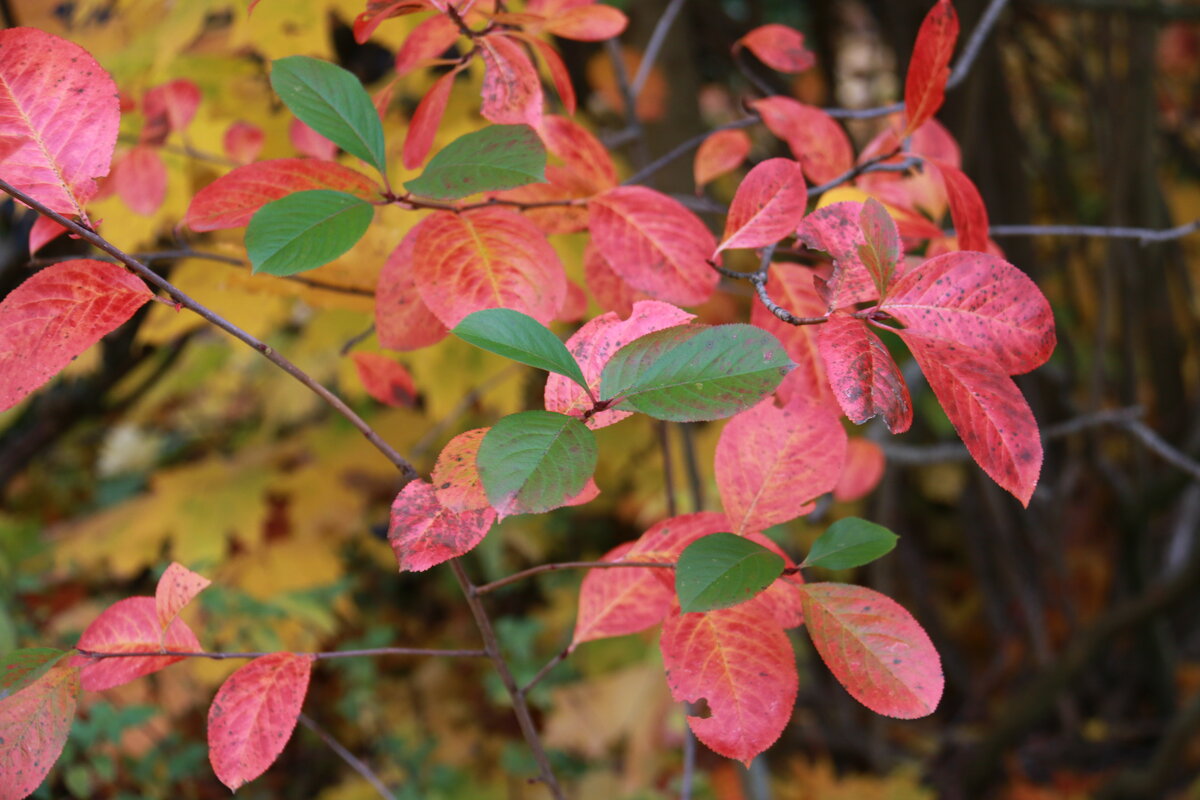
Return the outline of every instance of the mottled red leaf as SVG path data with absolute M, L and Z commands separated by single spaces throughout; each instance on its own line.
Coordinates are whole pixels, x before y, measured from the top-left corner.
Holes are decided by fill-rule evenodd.
M 395 407 L 414 407 L 416 400 L 416 390 L 412 377 L 404 366 L 383 354 L 364 352 L 357 352 L 351 355 L 359 378 L 369 395 L 380 403 Z
M 877 415 L 882 415 L 891 433 L 901 433 L 908 429 L 912 421 L 912 408 L 908 389 L 895 362 L 878 336 L 862 321 L 841 313 L 834 313 L 817 333 L 818 345 L 836 398 L 843 411 L 852 422 L 860 424 Z
M 396 76 L 403 76 L 414 70 L 423 66 L 430 60 L 438 57 L 454 44 L 460 35 L 458 27 L 448 15 L 437 14 L 419 23 L 410 33 L 397 53 L 395 64 Z
M 815 55 L 805 47 L 803 34 L 792 28 L 779 24 L 767 24 L 754 29 L 741 38 L 734 46 L 734 53 L 743 45 L 750 50 L 763 63 L 775 70 L 786 73 L 799 73 L 811 68 L 815 63 Z
M 441 451 L 432 472 L 431 479 L 439 503 L 451 511 L 462 512 L 486 508 L 490 506 L 485 490 L 482 485 L 477 464 L 477 457 L 480 444 L 490 428 L 485 427 L 466 431 L 454 437 Z
M 797 393 L 827 403 L 835 403 L 816 341 L 817 325 L 792 325 L 781 320 L 761 303 L 755 301 L 751 308 L 750 323 L 770 332 L 778 338 L 796 366 L 785 378 L 776 393 L 785 401 Z M 826 303 L 817 292 L 813 281 L 814 273 L 813 269 L 790 263 L 773 263 L 770 267 L 768 290 L 774 302 L 798 317 L 823 317 L 826 313 Z
M 443 117 L 456 74 L 458 70 L 452 70 L 439 78 L 421 100 L 411 119 L 404 143 L 402 156 L 405 167 L 409 169 L 416 169 L 424 162 L 432 145 L 434 137 Z
M 818 209 L 804 218 L 797 231 L 797 237 L 808 247 L 828 253 L 833 259 L 835 268 L 825 287 L 829 310 L 853 307 L 860 303 L 878 299 L 878 291 L 869 271 L 861 260 L 860 249 L 866 246 L 866 240 L 859 222 L 863 203 L 848 201 L 835 203 Z
M 246 226 L 259 208 L 270 202 L 299 191 L 322 189 L 346 192 L 367 199 L 376 199 L 381 191 L 376 183 L 365 175 L 335 162 L 300 158 L 288 158 L 264 161 L 236 168 L 199 191 L 190 203 L 184 222 L 190 229 L 199 232 Z
M 688 724 L 699 740 L 716 752 L 747 764 L 777 740 L 789 721 L 797 693 L 798 680 L 792 646 L 782 628 L 770 618 L 764 619 L 762 607 L 753 602 L 711 612 L 683 614 L 675 611 L 665 620 L 660 644 L 671 694 L 679 702 L 707 702 L 709 717 L 688 716 Z
M 651 300 L 649 295 L 634 288 L 626 281 L 618 275 L 606 258 L 589 239 L 585 246 L 584 255 L 584 271 L 587 287 L 601 307 L 625 317 L 632 313 L 633 304 L 640 300 Z
M 259 657 L 242 666 L 228 677 L 217 692 L 209 709 L 207 734 L 210 762 L 218 779 L 232 791 L 260 775 L 269 768 L 285 747 L 294 729 L 305 699 L 314 658 L 310 655 L 279 652 Z
M 692 213 L 675 200 L 654 190 L 637 186 L 614 188 L 594 198 L 589 204 L 589 221 L 593 243 L 618 275 L 633 287 L 661 300 L 681 305 L 700 304 L 711 296 L 720 276 L 706 264 L 715 247 L 716 241 L 705 225 Z
M 167 171 L 156 147 L 145 145 L 138 145 L 126 152 L 114 162 L 111 174 L 107 180 L 120 198 L 131 210 L 144 216 L 152 215 L 162 206 L 167 190 Z
M 6 181 L 58 212 L 70 217 L 86 218 L 84 204 L 97 192 L 96 179 L 108 174 L 116 140 L 120 115 L 116 87 L 108 73 L 81 46 L 33 28 L 13 28 L 0 31 L 0 144 L 0 172 Z
M 412 265 L 413 248 L 423 221 L 412 228 L 389 256 L 380 273 L 376 290 L 375 317 L 376 332 L 380 345 L 384 348 L 403 351 L 419 349 L 436 343 L 448 334 L 448 330 L 426 305 L 420 296 L 413 278 Z
M 897 226 L 882 204 L 870 197 L 862 206 L 859 220 L 865 243 L 859 250 L 860 259 L 870 274 L 874 283 L 879 297 L 886 296 L 898 262 L 902 254 Z
M 1038 481 L 1043 455 L 1041 441 L 1035 420 L 1027 403 L 1010 377 L 993 362 L 975 351 L 953 343 L 902 330 L 898 332 L 910 348 L 929 384 L 972 457 L 993 480 L 1027 506 Z
M 834 487 L 846 456 L 847 436 L 833 410 L 813 398 L 796 397 L 787 407 L 779 408 L 770 397 L 752 408 L 733 417 L 723 429 L 716 449 L 715 470 L 718 489 L 733 532 L 739 534 L 762 530 L 806 514 L 814 508 L 813 500 Z
M 338 151 L 337 145 L 333 142 L 320 134 L 297 118 L 292 120 L 289 127 L 289 139 L 294 149 L 300 154 L 325 161 L 331 161 L 335 159 Z
M 265 141 L 265 136 L 261 128 L 251 123 L 239 120 L 230 124 L 223 137 L 223 147 L 225 155 L 233 161 L 243 165 L 251 164 L 258 156 L 261 151 Z
M 500 32 L 479 37 L 475 42 L 485 66 L 481 113 L 486 119 L 499 124 L 528 124 L 536 129 L 540 128 L 543 110 L 543 97 L 540 80 L 536 69 L 520 43 Z
M 566 278 L 557 254 L 537 228 L 519 214 L 505 208 L 485 208 L 458 214 L 437 211 L 423 221 L 414 245 L 412 273 L 421 297 L 433 313 L 448 327 L 452 327 L 472 312 L 487 308 L 508 308 L 525 313 L 546 325 L 556 317 L 566 298 Z
M 491 506 L 460 512 L 453 511 L 440 504 L 432 484 L 422 481 L 411 481 L 399 494 L 392 505 L 388 537 L 397 558 L 400 571 L 422 571 L 469 552 L 484 538 L 496 517 L 496 512 Z
M 198 594 L 210 585 L 211 581 L 176 562 L 172 562 L 160 578 L 156 587 L 155 605 L 159 623 L 165 629 L 173 622 L 183 608 Z
M 950 0 L 939 0 L 925 18 L 918 33 L 906 78 L 905 91 L 905 109 L 906 125 L 900 138 L 904 138 L 917 129 L 939 110 L 944 100 L 945 86 L 950 74 L 949 63 L 953 53 L 959 30 L 958 18 Z
M 544 25 L 546 31 L 563 38 L 581 41 L 602 41 L 620 35 L 626 28 L 628 21 L 624 13 L 611 6 L 599 4 L 577 6 L 565 10 L 548 19 Z
M 806 625 L 818 652 L 836 678 L 856 700 L 877 713 L 896 718 L 911 719 L 928 715 L 935 710 L 941 697 L 944 683 L 939 656 L 925 631 L 906 610 L 890 598 L 866 587 L 833 583 L 810 583 L 801 587 Z
M 773 134 L 786 142 L 810 181 L 816 184 L 827 183 L 841 176 L 854 166 L 853 147 L 845 131 L 840 124 L 821 109 L 781 96 L 774 96 L 751 102 L 750 107 L 763 118 L 764 123 Z
M 202 99 L 201 89 L 191 80 L 181 78 L 150 88 L 143 97 L 142 109 L 145 121 L 140 136 L 140 142 L 147 144 L 162 144 L 170 133 L 184 131 L 194 117 Z
M 695 183 L 698 189 L 721 175 L 728 173 L 739 167 L 747 157 L 751 148 L 750 136 L 742 129 L 717 130 L 705 139 L 698 149 L 694 161 L 693 170 Z
M 79 688 L 79 669 L 59 663 L 30 685 L 15 694 L 0 699 L 0 800 L 22 800 L 37 789 L 61 754 L 73 721 Z
M 50 266 L 34 274 L 0 301 L 0 339 L 6 346 L 0 353 L 0 411 L 6 410 L 37 389 L 70 363 L 75 357 L 126 321 L 153 295 L 141 280 L 118 265 L 91 259 L 78 259 Z
M 935 174 L 940 176 L 956 231 L 960 248 L 964 250 L 984 252 L 988 250 L 989 223 L 986 208 L 976 186 L 966 174 L 956 167 L 950 165 L 928 160 L 925 165 Z
M 749 248 L 762 247 L 776 242 L 793 232 L 804 216 L 807 203 L 807 195 L 802 169 L 798 163 L 789 159 L 776 158 L 761 162 L 752 169 L 737 189 L 728 214 L 723 239 L 715 252 L 733 248 Z
M 164 629 L 159 617 L 155 597 L 134 596 L 118 601 L 110 606 L 85 629 L 78 642 L 76 649 L 103 653 L 178 652 L 198 652 L 203 650 L 195 635 L 182 619 L 177 617 Z M 96 659 L 80 654 L 72 659 L 72 665 L 81 667 L 81 685 L 87 691 L 99 691 L 121 685 L 164 668 L 180 660 L 182 656 L 134 656 Z
M 566 346 L 579 364 L 586 380 L 594 395 L 599 396 L 600 378 L 604 367 L 615 352 L 628 343 L 648 333 L 685 324 L 695 317 L 671 305 L 656 301 L 640 301 L 635 303 L 628 318 L 623 320 L 611 311 L 589 321 L 567 340 Z M 564 376 L 552 372 L 547 381 L 544 394 L 546 410 L 579 417 L 594 404 L 580 386 Z M 631 412 L 614 409 L 600 412 L 585 421 L 588 427 L 596 429 L 613 424 L 631 415 Z
M 874 442 L 863 437 L 850 437 L 845 464 L 834 491 L 834 498 L 839 501 L 853 501 L 870 493 L 878 484 L 882 478 L 885 465 L 885 457 L 882 448 Z

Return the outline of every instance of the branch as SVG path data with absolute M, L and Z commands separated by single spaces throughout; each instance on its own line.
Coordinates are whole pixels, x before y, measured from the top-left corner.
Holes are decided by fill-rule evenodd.
M 749 116 L 720 125 L 707 132 L 695 136 L 683 142 L 637 171 L 621 183 L 627 185 L 640 183 L 676 159 L 699 147 L 709 136 L 718 131 L 737 129 L 750 127 L 761 122 L 759 116 Z
M 575 561 L 573 562 L 559 562 L 543 564 L 523 570 L 492 582 L 475 587 L 475 594 L 482 595 L 491 592 L 502 587 L 542 573 L 571 569 L 616 568 L 674 568 L 676 564 L 668 562 L 636 562 Z
M 570 652 L 570 646 L 562 650 L 549 660 L 530 680 L 526 685 L 520 688 L 519 692 L 523 697 L 527 697 L 530 692 L 559 664 L 569 656 Z
M 657 58 L 668 33 L 683 6 L 683 0 L 671 0 L 656 24 L 645 50 L 637 71 L 629 86 L 629 93 L 635 100 L 640 94 L 650 74 L 653 64 Z
M 148 283 L 162 290 L 180 307 L 187 308 L 257 351 L 319 397 L 356 427 L 372 445 L 399 469 L 406 480 L 416 479 L 416 468 L 383 440 L 377 432 L 336 395 L 271 347 L 187 295 L 142 263 L 110 243 L 96 232 L 62 215 L 5 181 L 0 179 L 0 190 L 8 194 L 69 230 L 80 238 L 112 256 Z
M 995 237 L 1038 236 L 1074 236 L 1104 238 L 1137 239 L 1142 245 L 1182 238 L 1200 230 L 1200 218 L 1191 222 L 1167 229 L 1114 226 L 1070 225 L 997 225 L 989 227 L 989 235 Z M 946 235 L 954 236 L 953 230 Z
M 377 775 L 361 760 L 354 755 L 307 715 L 301 712 L 298 718 L 300 722 L 317 736 L 375 789 L 378 794 L 386 800 L 396 800 L 396 796 L 391 792 Z
M 988 35 L 994 26 L 1000 15 L 1008 4 L 1008 0 L 992 0 L 977 24 L 952 71 L 944 88 L 949 91 L 955 88 L 965 80 L 977 57 Z
M 315 660 L 326 660 L 342 658 L 397 655 L 402 656 L 422 656 L 475 658 L 488 656 L 487 651 L 476 649 L 442 649 L 391 647 L 378 648 L 300 653 L 294 655 L 307 656 Z M 78 648 L 76 652 L 85 657 L 97 660 L 115 658 L 144 657 L 158 657 L 203 658 L 213 660 L 244 659 L 254 659 L 273 654 L 273 652 L 226 652 L 154 650 L 130 652 L 116 652 L 96 651 Z

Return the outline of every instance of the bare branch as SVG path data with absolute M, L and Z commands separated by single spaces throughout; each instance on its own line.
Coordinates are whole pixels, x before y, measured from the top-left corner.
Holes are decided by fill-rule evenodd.
M 294 655 L 307 656 L 317 660 L 326 660 L 342 658 L 384 656 L 418 656 L 475 658 L 488 656 L 486 651 L 477 649 L 441 649 L 394 647 L 300 653 Z M 76 649 L 80 655 L 97 660 L 137 657 L 160 657 L 201 658 L 213 660 L 254 659 L 274 654 L 271 652 L 225 652 L 156 650 L 125 652 L 112 652 Z
M 475 594 L 482 595 L 491 592 L 499 588 L 542 573 L 571 569 L 618 568 L 674 568 L 676 564 L 667 562 L 638 562 L 575 561 L 573 562 L 558 562 L 543 564 L 523 570 L 492 582 L 475 587 Z
M 1159 229 L 1117 226 L 1071 225 L 994 225 L 989 228 L 989 235 L 998 238 L 1024 236 L 1074 236 L 1100 238 L 1136 239 L 1143 245 L 1151 243 L 1175 240 L 1200 231 L 1200 218 L 1191 222 L 1167 229 Z M 955 232 L 951 231 L 946 234 L 952 237 Z
M 668 33 L 684 4 L 684 0 L 671 0 L 656 24 L 644 52 L 643 57 L 629 87 L 629 91 L 634 100 L 638 97 L 643 89 Z
M 946 90 L 952 90 L 962 83 L 968 75 L 987 37 L 994 26 L 1000 15 L 1008 4 L 1008 0 L 992 0 L 974 29 L 950 75 L 945 86 Z
M 341 758 L 373 787 L 379 795 L 387 800 L 396 800 L 396 796 L 390 791 L 374 771 L 337 741 L 323 727 L 319 725 L 307 715 L 301 712 L 298 718 L 301 723 L 325 742 L 330 749 Z

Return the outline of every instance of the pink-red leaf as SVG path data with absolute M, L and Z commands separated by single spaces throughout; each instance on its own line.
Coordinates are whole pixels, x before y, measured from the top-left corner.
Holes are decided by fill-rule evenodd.
M 862 203 L 848 201 L 835 203 L 821 208 L 806 216 L 797 231 L 798 238 L 808 247 L 828 253 L 834 261 L 834 270 L 825 287 L 829 310 L 852 307 L 862 302 L 879 299 L 878 291 L 868 268 L 863 264 L 860 253 L 867 243 L 860 224 Z
M 121 600 L 110 606 L 85 629 L 77 645 L 78 650 L 105 653 L 134 653 L 164 651 L 177 652 L 197 652 L 203 649 L 191 629 L 177 616 L 165 629 L 161 622 L 155 598 L 136 596 Z M 81 685 L 87 691 L 99 691 L 118 686 L 162 669 L 180 660 L 183 656 L 138 656 L 97 658 L 81 655 L 73 658 L 71 664 L 81 667 Z
M 59 663 L 31 684 L 15 694 L 0 699 L 0 800 L 22 800 L 37 789 L 61 754 L 73 721 L 79 689 L 79 669 Z
M 653 301 L 640 301 L 635 303 L 629 318 L 622 320 L 612 311 L 589 321 L 567 340 L 566 346 L 579 364 L 586 380 L 594 395 L 599 396 L 600 378 L 605 365 L 615 352 L 633 340 L 649 333 L 689 322 L 695 317 L 669 304 Z M 581 387 L 564 376 L 552 373 L 547 380 L 544 395 L 546 410 L 578 416 L 594 405 Z M 600 412 L 585 421 L 588 427 L 596 429 L 613 424 L 631 415 L 631 412 L 614 409 Z
M 331 161 L 335 159 L 338 151 L 337 145 L 298 119 L 293 119 L 289 127 L 289 139 L 294 149 L 300 154 L 325 161 Z
M 755 302 L 751 308 L 750 322 L 772 333 L 779 339 L 796 366 L 784 380 L 777 392 L 784 401 L 797 393 L 827 403 L 835 403 L 816 340 L 818 325 L 792 325 L 781 320 L 761 303 Z M 826 315 L 826 303 L 817 292 L 813 281 L 814 273 L 812 269 L 790 263 L 771 263 L 768 290 L 775 302 L 798 317 L 820 317 Z
M 588 194 L 598 193 L 617 185 L 617 175 L 611 156 L 601 142 L 588 130 L 570 118 L 554 115 L 547 115 L 540 133 L 549 153 L 562 161 L 564 166 L 576 177 L 581 189 L 586 189 Z
M 757 531 L 791 520 L 812 510 L 812 500 L 833 489 L 845 459 L 847 443 L 846 433 L 830 408 L 813 399 L 797 396 L 787 407 L 778 408 L 771 397 L 731 419 L 722 431 L 716 450 L 715 467 L 718 489 L 733 532 L 739 534 Z
M 790 27 L 779 24 L 769 24 L 755 28 L 735 43 L 734 51 L 744 45 L 763 63 L 775 70 L 786 73 L 799 73 L 811 68 L 815 62 L 815 55 L 805 47 L 803 34 Z
M 490 504 L 481 481 L 477 461 L 479 447 L 484 437 L 490 429 L 485 427 L 467 431 L 454 437 L 441 451 L 432 472 L 431 478 L 439 503 L 451 511 L 460 512 L 489 508 Z
M 937 4 L 928 13 L 919 30 L 906 78 L 905 91 L 905 107 L 906 125 L 900 139 L 907 137 L 938 111 L 944 100 L 945 86 L 950 74 L 949 63 L 953 53 L 959 30 L 958 18 L 950 0 L 938 0 Z
M 487 119 L 498 124 L 528 124 L 536 129 L 540 128 L 543 110 L 543 93 L 536 69 L 521 45 L 510 37 L 496 32 L 477 38 L 476 43 L 485 66 L 481 114 Z
M 379 402 L 394 407 L 414 407 L 416 400 L 416 390 L 412 377 L 404 366 L 383 354 L 364 352 L 355 352 L 352 356 L 358 376 L 370 396 Z
M 882 415 L 891 433 L 901 433 L 908 429 L 912 421 L 912 408 L 908 389 L 895 362 L 878 336 L 862 321 L 841 313 L 834 313 L 818 332 L 817 341 L 835 397 L 848 418 L 857 425 L 877 415 Z
M 359 44 L 365 43 L 383 21 L 390 18 L 428 10 L 435 6 L 425 0 L 368 0 L 365 10 L 356 17 L 352 26 L 355 39 Z
M 1042 445 L 1035 420 L 1027 403 L 1010 377 L 993 362 L 972 350 L 953 343 L 902 330 L 898 332 L 910 348 L 929 384 L 972 457 L 993 480 L 1027 506 L 1037 484 L 1043 457 Z
M 223 137 L 223 148 L 226 156 L 240 165 L 246 165 L 252 163 L 258 156 L 262 149 L 265 142 L 265 135 L 261 128 L 251 123 L 239 120 L 230 124 Z
M 537 228 L 519 214 L 504 208 L 485 208 L 458 214 L 437 211 L 423 221 L 414 244 L 412 274 L 422 299 L 443 324 L 451 328 L 472 312 L 488 308 L 510 308 L 529 315 L 545 325 L 556 317 L 566 298 L 566 278 L 557 254 Z
M 633 305 L 640 300 L 651 300 L 649 295 L 634 288 L 616 272 L 606 258 L 589 239 L 585 246 L 584 255 L 584 272 L 586 285 L 600 306 L 623 317 L 629 316 L 632 312 Z
M 409 169 L 416 169 L 423 163 L 432 145 L 433 140 L 446 108 L 457 70 L 452 70 L 439 78 L 422 99 L 411 119 L 404 143 L 402 156 L 405 167 Z
M 529 43 L 537 52 L 548 69 L 556 90 L 567 114 L 574 114 L 577 106 L 577 98 L 569 72 L 560 54 L 548 43 L 535 37 L 522 35 L 519 38 Z
M 496 517 L 496 512 L 491 506 L 460 512 L 453 511 L 440 504 L 432 484 L 422 481 L 411 481 L 399 494 L 392 505 L 388 537 L 397 558 L 400 571 L 422 571 L 469 552 L 484 538 Z
M 78 259 L 50 266 L 34 274 L 0 301 L 0 339 L 6 346 L 0 353 L 0 411 L 6 410 L 40 387 L 89 347 L 130 318 L 153 294 L 141 280 L 118 265 L 91 259 Z
M 575 6 L 551 17 L 543 26 L 546 31 L 562 38 L 588 42 L 602 41 L 620 35 L 626 28 L 628 21 L 624 13 L 611 6 L 599 4 Z
M 389 256 L 380 273 L 376 291 L 375 319 L 376 331 L 381 346 L 393 350 L 415 350 L 434 344 L 446 336 L 449 331 L 425 304 L 418 291 L 413 276 L 412 264 L 413 248 L 423 220 L 410 230 Z
M 84 204 L 97 192 L 96 179 L 108 174 L 116 141 L 120 114 L 116 87 L 108 73 L 81 46 L 33 28 L 13 28 L 0 31 L 0 172 L 5 180 L 61 214 L 86 219 Z
M 699 740 L 717 753 L 747 763 L 777 740 L 790 718 L 799 685 L 792 646 L 782 628 L 772 618 L 765 619 L 760 605 L 753 602 L 711 612 L 682 614 L 675 610 L 664 623 L 660 645 L 672 697 L 681 702 L 707 701 L 709 717 L 688 716 L 688 724 Z
M 260 775 L 269 768 L 285 747 L 294 729 L 305 699 L 312 669 L 313 656 L 279 652 L 256 658 L 234 672 L 220 687 L 209 709 L 207 738 L 211 765 L 218 779 L 232 791 Z
M 618 275 L 633 287 L 659 299 L 679 305 L 702 304 L 712 293 L 720 277 L 707 265 L 707 259 L 716 247 L 715 239 L 703 223 L 677 201 L 657 191 L 643 187 L 628 186 L 614 188 L 594 198 L 589 204 L 589 221 L 593 243 Z
M 833 583 L 810 583 L 801 587 L 806 625 L 818 652 L 833 674 L 854 698 L 871 710 L 890 717 L 909 719 L 926 716 L 935 710 L 941 697 L 944 683 L 939 656 L 925 631 L 905 609 L 888 597 L 865 587 Z
M 861 436 L 856 436 L 849 439 L 845 465 L 834 490 L 834 498 L 839 501 L 850 501 L 858 499 L 872 491 L 882 478 L 885 466 L 885 457 L 882 448 L 874 442 Z
M 727 249 L 761 247 L 778 241 L 793 232 L 803 217 L 806 209 L 807 195 L 802 169 L 798 163 L 789 159 L 777 158 L 762 162 L 754 167 L 737 189 L 727 217 L 724 235 L 717 252 Z
M 183 608 L 198 594 L 210 585 L 211 581 L 176 562 L 172 562 L 160 578 L 156 587 L 155 606 L 160 625 L 165 629 L 173 622 Z
M 742 129 L 718 130 L 705 139 L 698 149 L 695 158 L 693 167 L 694 181 L 698 189 L 721 175 L 731 172 L 742 164 L 751 149 L 751 142 L 748 134 Z
M 422 66 L 428 61 L 439 56 L 455 43 L 460 35 L 458 27 L 448 15 L 437 14 L 418 24 L 407 37 L 397 54 L 395 62 L 396 76 L 403 76 Z
M 844 174 L 854 166 L 853 147 L 846 132 L 839 123 L 822 110 L 782 96 L 774 96 L 754 101 L 748 105 L 761 116 L 768 129 L 776 136 L 786 142 L 808 178 L 815 184 L 827 183 Z
M 375 182 L 359 172 L 331 161 L 297 158 L 288 158 L 264 161 L 236 168 L 202 189 L 192 200 L 184 220 L 187 226 L 198 232 L 245 226 L 259 208 L 270 202 L 299 191 L 326 189 L 345 192 L 367 199 L 377 198 L 380 190 Z
M 863 204 L 859 220 L 866 244 L 859 251 L 860 259 L 870 274 L 880 298 L 886 296 L 889 286 L 902 252 L 896 224 L 881 203 L 871 197 Z
M 127 152 L 114 163 L 112 173 L 108 179 L 116 193 L 127 206 L 136 213 L 146 216 L 152 215 L 162 206 L 167 190 L 167 171 L 156 147 L 145 145 L 138 145 Z
M 46 244 L 65 233 L 67 229 L 48 217 L 39 215 L 30 229 L 29 244 L 29 251 L 32 256 Z
M 150 88 L 144 95 L 142 109 L 145 120 L 140 138 L 141 142 L 147 144 L 163 144 L 170 132 L 180 132 L 186 129 L 194 117 L 202 98 L 201 90 L 193 81 L 181 78 Z
M 984 252 L 988 250 L 989 223 L 986 208 L 977 188 L 968 176 L 957 167 L 927 159 L 926 165 L 941 178 L 955 228 L 960 249 L 964 250 Z

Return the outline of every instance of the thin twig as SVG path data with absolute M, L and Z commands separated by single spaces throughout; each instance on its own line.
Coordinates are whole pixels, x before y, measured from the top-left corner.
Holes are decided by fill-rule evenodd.
M 992 0 L 972 32 L 965 46 L 946 83 L 945 90 L 952 90 L 962 83 L 966 78 L 984 44 L 1000 15 L 1008 4 L 1008 0 Z
M 1200 231 L 1200 218 L 1191 222 L 1165 229 L 1142 228 L 1138 227 L 1080 225 L 998 225 L 990 226 L 989 233 L 992 237 L 1027 236 L 1078 236 L 1082 237 L 1135 239 L 1144 244 L 1174 240 Z M 946 235 L 954 236 L 953 230 Z
M 525 697 L 556 667 L 570 655 L 570 647 L 563 649 L 548 661 L 530 680 L 526 685 L 520 688 L 520 694 Z
M 538 565 L 518 572 L 492 582 L 475 587 L 475 593 L 481 595 L 489 593 L 495 590 L 541 573 L 573 569 L 614 568 L 674 568 L 676 564 L 667 562 L 652 562 L 622 561 L 613 562 L 597 561 L 575 561 L 571 562 L 557 562 Z
M 315 734 L 332 750 L 373 787 L 379 795 L 387 800 L 396 800 L 396 796 L 391 792 L 377 775 L 361 760 L 355 756 L 305 713 L 301 712 L 298 718 L 299 722 Z
M 864 174 L 876 172 L 907 172 L 922 165 L 922 159 L 915 156 L 909 156 L 896 163 L 884 163 L 898 154 L 898 150 L 875 157 L 855 166 L 837 177 L 825 183 L 809 188 L 807 194 L 809 198 L 816 198 L 828 191 L 852 180 Z
M 314 660 L 326 660 L 343 658 L 385 656 L 417 656 L 473 658 L 487 657 L 487 651 L 476 649 L 446 649 L 386 647 L 366 649 L 311 652 L 293 654 L 310 657 Z M 254 659 L 274 654 L 270 652 L 234 652 L 178 651 L 162 650 L 110 652 L 77 648 L 77 652 L 84 657 L 102 660 L 113 658 L 146 657 L 163 657 L 200 658 L 215 660 L 242 659 Z
M 630 94 L 636 99 L 640 94 L 650 74 L 653 64 L 656 60 L 671 27 L 683 6 L 685 0 L 671 0 L 656 24 L 644 52 L 643 57 L 629 87 Z
M 627 179 L 622 181 L 622 185 L 638 184 L 675 160 L 700 146 L 707 138 L 718 131 L 738 129 L 750 127 L 761 122 L 759 116 L 748 116 L 715 127 L 709 131 L 692 137 L 676 146 L 666 153 L 640 169 Z
M 0 180 L 0 190 L 41 213 L 89 243 L 117 259 L 142 279 L 165 292 L 178 306 L 189 309 L 213 325 L 225 331 L 257 351 L 319 397 L 353 424 L 371 444 L 399 469 L 406 479 L 416 479 L 417 470 L 340 398 L 274 349 L 189 296 L 144 264 L 110 243 L 96 232 L 60 214 L 4 180 Z

